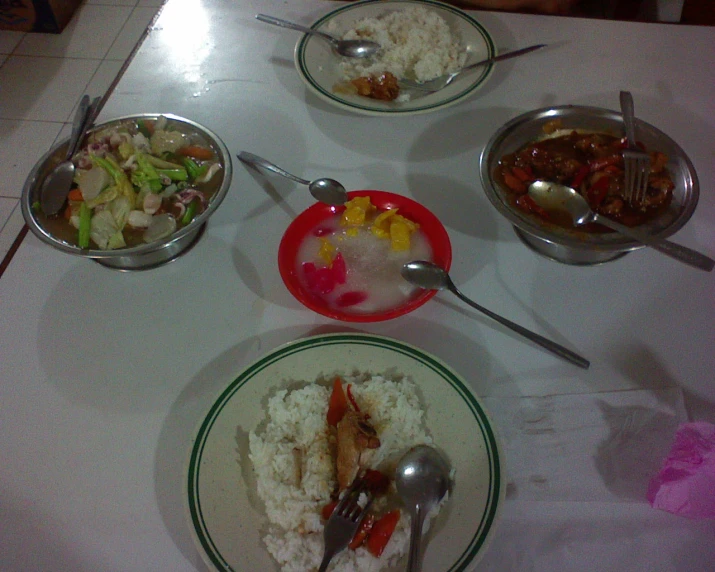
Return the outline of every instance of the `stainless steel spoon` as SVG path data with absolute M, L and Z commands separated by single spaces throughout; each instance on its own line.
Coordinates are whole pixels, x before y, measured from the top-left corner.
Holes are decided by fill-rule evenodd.
M 711 272 L 715 266 L 715 261 L 697 251 L 661 238 L 655 237 L 616 222 L 591 210 L 584 197 L 571 187 L 545 181 L 536 181 L 529 186 L 528 193 L 538 205 L 548 210 L 559 210 L 569 213 L 575 225 L 581 225 L 592 222 L 598 223 L 684 263 L 699 269 Z
M 407 572 L 420 570 L 422 553 L 421 546 L 423 526 L 425 517 L 443 498 L 449 489 L 450 485 L 450 467 L 447 461 L 434 448 L 424 445 L 419 445 L 409 450 L 398 463 L 395 474 L 395 481 L 397 492 L 411 516 L 411 525 L 410 544 L 407 568 Z
M 459 291 L 445 270 L 432 262 L 424 261 L 414 261 L 406 263 L 402 268 L 401 274 L 409 282 L 424 289 L 443 290 L 448 289 L 467 304 L 558 356 L 584 369 L 588 369 L 590 365 L 589 361 L 568 349 L 505 318 L 477 304 Z
M 329 34 L 288 21 L 264 14 L 258 14 L 254 17 L 260 21 L 278 26 L 303 32 L 304 33 L 317 36 L 329 42 L 338 54 L 346 57 L 357 58 L 367 58 L 379 51 L 381 47 L 380 44 L 369 40 L 341 40 Z
M 54 215 L 63 207 L 73 182 L 75 167 L 71 159 L 77 151 L 83 139 L 84 134 L 89 126 L 89 120 L 92 110 L 89 96 L 85 94 L 81 99 L 75 114 L 65 160 L 54 168 L 47 176 L 43 182 L 40 192 L 40 206 L 45 215 Z
M 313 181 L 309 181 L 298 177 L 291 174 L 274 164 L 261 157 L 249 152 L 242 151 L 237 154 L 238 159 L 244 162 L 269 170 L 301 184 L 307 185 L 313 197 L 317 200 L 326 204 L 333 205 L 342 205 L 346 203 L 348 199 L 347 192 L 343 185 L 334 179 L 326 178 L 320 178 Z

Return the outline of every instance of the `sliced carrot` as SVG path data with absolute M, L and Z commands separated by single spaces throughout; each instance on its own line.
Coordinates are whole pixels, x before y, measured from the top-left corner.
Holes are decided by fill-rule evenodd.
M 69 204 L 64 211 L 63 214 L 63 215 L 66 220 L 70 220 L 70 219 L 72 215 L 72 208 Z
M 177 152 L 178 154 L 185 157 L 190 157 L 195 159 L 204 160 L 209 160 L 213 158 L 213 151 L 208 148 L 196 145 L 191 145 L 180 148 Z
M 83 196 L 81 190 L 78 188 L 73 188 L 68 194 L 68 199 L 71 201 L 84 201 Z
M 336 377 L 334 381 L 333 387 L 329 402 L 329 406 L 327 414 L 327 421 L 329 425 L 336 426 L 342 419 L 349 407 L 349 405 L 343 389 L 340 377 Z

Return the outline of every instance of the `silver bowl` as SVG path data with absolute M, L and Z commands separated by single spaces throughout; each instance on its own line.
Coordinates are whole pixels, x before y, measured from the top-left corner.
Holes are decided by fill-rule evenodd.
M 128 120 L 148 119 L 155 120 L 162 116 L 166 117 L 171 126 L 185 133 L 200 133 L 216 153 L 223 168 L 215 177 L 222 177 L 219 188 L 209 201 L 206 210 L 194 219 L 191 223 L 165 238 L 148 244 L 115 250 L 82 249 L 75 244 L 54 236 L 43 224 L 42 217 L 38 216 L 32 205 L 38 201 L 42 183 L 51 170 L 64 159 L 69 139 L 65 139 L 45 154 L 38 162 L 30 173 L 24 185 L 21 200 L 21 207 L 24 219 L 30 230 L 43 242 L 63 252 L 91 259 L 104 266 L 123 271 L 145 270 L 157 267 L 174 260 L 189 250 L 202 236 L 208 219 L 216 210 L 223 200 L 231 184 L 232 166 L 230 155 L 227 148 L 218 136 L 208 129 L 193 121 L 174 115 L 165 113 L 161 114 L 145 113 L 125 116 L 94 126 L 92 132 L 97 131 Z
M 544 138 L 543 125 L 560 118 L 563 129 L 609 133 L 620 137 L 623 133 L 622 113 L 600 108 L 568 105 L 534 110 L 521 115 L 508 122 L 493 135 L 482 152 L 480 159 L 480 175 L 483 188 L 490 202 L 513 226 L 518 236 L 526 245 L 544 256 L 567 264 L 586 265 L 598 264 L 618 258 L 644 245 L 616 233 L 591 233 L 559 227 L 544 222 L 536 216 L 531 216 L 514 207 L 507 198 L 509 194 L 494 180 L 494 173 L 502 157 L 517 150 L 532 141 Z M 698 179 L 692 163 L 680 146 L 664 133 L 644 121 L 636 120 L 636 137 L 650 149 L 660 151 L 669 156 L 667 167 L 675 184 L 672 201 L 668 209 L 655 218 L 638 227 L 652 235 L 664 238 L 673 234 L 686 224 L 696 208 L 699 196 Z

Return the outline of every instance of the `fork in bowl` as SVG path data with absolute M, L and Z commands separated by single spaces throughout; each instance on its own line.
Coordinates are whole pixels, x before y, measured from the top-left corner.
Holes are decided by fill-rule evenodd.
M 626 91 L 620 91 L 620 101 L 626 135 L 627 147 L 623 152 L 625 176 L 625 189 L 624 196 L 631 205 L 638 205 L 642 203 L 645 197 L 648 186 L 648 179 L 650 172 L 650 156 L 637 146 L 635 135 L 634 105 L 631 93 Z
M 373 500 L 373 497 L 366 481 L 358 475 L 335 508 L 326 523 L 324 530 L 324 538 L 325 546 L 323 558 L 319 568 L 319 572 L 325 572 L 330 562 L 335 555 L 346 548 L 358 530 Z M 359 497 L 363 491 L 369 496 L 366 505 L 362 508 L 358 503 Z

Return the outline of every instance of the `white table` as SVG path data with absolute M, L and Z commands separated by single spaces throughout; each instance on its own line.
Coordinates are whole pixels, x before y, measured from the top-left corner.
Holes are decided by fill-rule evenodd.
M 694 270 L 647 249 L 598 267 L 572 267 L 547 260 L 528 250 L 489 204 L 479 183 L 478 156 L 489 136 L 508 119 L 539 106 L 573 103 L 617 108 L 619 89 L 633 91 L 637 115 L 676 139 L 692 159 L 700 179 L 701 199 L 693 218 L 673 239 L 715 255 L 715 172 L 711 148 L 715 137 L 715 29 L 477 12 L 500 50 L 547 41 L 554 49 L 498 65 L 489 83 L 466 102 L 447 110 L 410 118 L 364 118 L 334 109 L 308 93 L 295 72 L 291 54 L 298 35 L 253 21 L 257 11 L 309 23 L 335 6 L 319 0 L 274 1 L 170 0 L 105 106 L 100 119 L 144 111 L 172 112 L 196 120 L 218 133 L 232 151 L 251 150 L 304 177 L 332 176 L 352 188 L 378 188 L 413 196 L 437 214 L 448 229 L 454 247 L 453 277 L 464 292 L 489 308 L 569 346 L 593 361 L 585 372 L 529 344 L 444 294 L 405 318 L 355 329 L 400 338 L 442 358 L 469 380 L 489 408 L 505 445 L 509 486 L 501 525 L 478 570 L 705 570 L 715 568 L 714 522 L 694 522 L 652 509 L 645 500 L 645 486 L 667 451 L 676 426 L 688 418 L 715 421 L 713 275 Z M 304 335 L 347 328 L 304 310 L 283 287 L 275 263 L 278 241 L 288 222 L 312 202 L 307 190 L 274 177 L 258 177 L 235 160 L 232 189 L 195 249 L 174 263 L 148 272 L 124 274 L 54 251 L 28 234 L 0 282 L 0 570 L 203 570 L 184 516 L 184 466 L 195 427 L 219 392 L 251 361 L 280 344 Z

